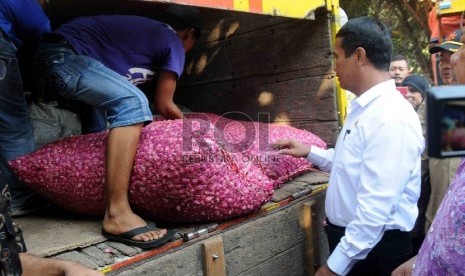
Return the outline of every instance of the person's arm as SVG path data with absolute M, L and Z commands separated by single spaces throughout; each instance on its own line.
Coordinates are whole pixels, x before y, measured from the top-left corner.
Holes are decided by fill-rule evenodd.
M 327 150 L 316 147 L 305 145 L 295 140 L 287 139 L 279 139 L 279 140 L 272 142 L 272 149 L 278 150 L 279 154 L 288 155 L 299 158 L 305 158 L 323 171 L 327 172 L 331 172 L 332 163 L 334 155 L 334 149 L 329 149 Z
M 26 253 L 19 253 L 23 272 L 23 276 L 29 276 L 41 275 L 45 276 L 50 275 L 57 276 L 55 275 L 72 276 L 99 276 L 103 275 L 101 272 L 94 270 L 79 264 L 71 261 L 63 260 L 52 258 L 45 258 L 39 257 Z
M 43 34 L 51 31 L 50 21 L 43 8 L 39 2 L 35 0 L 30 1 L 21 1 L 21 4 L 18 4 L 20 8 L 20 14 L 15 15 L 16 20 L 14 28 L 17 36 L 24 42 L 29 43 L 34 47 L 38 46 L 38 45 Z
M 413 268 L 416 261 L 416 257 L 418 256 L 415 256 L 410 259 L 402 264 L 398 267 L 392 272 L 391 276 L 408 276 L 412 275 Z
M 330 270 L 328 266 L 326 265 L 323 266 L 319 269 L 318 270 L 315 274 L 315 276 L 335 276 L 339 275 Z
M 301 143 L 295 140 L 285 139 L 280 139 L 272 143 L 272 145 L 273 149 L 278 150 L 279 154 L 288 155 L 299 158 L 303 158 L 307 157 L 310 153 L 311 149 L 311 146 L 308 146 Z
M 176 87 L 177 79 L 177 74 L 173 72 L 165 70 L 161 70 L 158 80 L 154 101 L 154 106 L 158 113 L 166 119 L 183 119 L 183 113 L 177 106 L 174 102 L 173 99 Z

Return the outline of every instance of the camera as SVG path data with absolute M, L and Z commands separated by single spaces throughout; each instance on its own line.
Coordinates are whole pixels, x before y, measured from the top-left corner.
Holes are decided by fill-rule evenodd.
M 443 158 L 465 156 L 465 85 L 455 85 L 453 86 L 439 86 L 431 87 L 427 92 L 427 115 L 427 133 L 428 155 L 437 158 Z

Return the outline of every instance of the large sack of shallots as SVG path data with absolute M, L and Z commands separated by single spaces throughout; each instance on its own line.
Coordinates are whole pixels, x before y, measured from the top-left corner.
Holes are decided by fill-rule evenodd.
M 313 168 L 306 160 L 279 155 L 269 147 L 269 141 L 281 138 L 291 138 L 298 139 L 305 143 L 325 147 L 324 142 L 313 134 L 290 127 L 230 120 L 211 114 L 187 116 L 185 120 L 156 120 L 143 128 L 130 181 L 129 193 L 131 205 L 144 217 L 182 223 L 201 222 L 227 219 L 247 214 L 254 211 L 271 198 L 274 189 L 293 176 Z M 59 206 L 81 214 L 100 216 L 104 214 L 104 153 L 108 132 L 84 135 L 66 138 L 45 146 L 33 153 L 13 160 L 10 164 L 19 177 L 30 187 Z
M 286 181 L 295 176 L 307 171 L 312 170 L 312 165 L 306 159 L 280 155 L 270 147 L 270 143 L 279 139 L 295 139 L 309 145 L 314 145 L 321 148 L 326 148 L 326 143 L 322 141 L 319 137 L 307 131 L 284 125 L 254 122 L 244 114 L 244 121 L 234 120 L 214 114 L 208 113 L 192 114 L 199 119 L 210 122 L 214 125 L 216 141 L 231 154 L 240 154 L 242 159 L 239 165 L 247 166 L 250 162 L 260 167 L 273 184 L 274 189 L 278 188 Z

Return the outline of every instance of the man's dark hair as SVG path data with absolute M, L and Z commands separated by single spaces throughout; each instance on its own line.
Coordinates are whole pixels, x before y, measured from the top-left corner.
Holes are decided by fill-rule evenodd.
M 161 21 L 167 24 L 177 31 L 182 30 L 193 28 L 194 30 L 194 37 L 198 39 L 201 33 L 201 28 L 202 22 L 200 12 L 199 10 L 195 8 L 190 6 L 176 5 L 170 5 L 166 10 L 161 17 Z
M 368 59 L 378 70 L 389 71 L 390 63 L 391 62 L 392 46 L 390 31 L 385 24 L 373 18 L 365 16 L 356 18 L 350 20 L 340 29 L 336 35 L 336 38 L 342 38 L 342 47 L 345 53 L 345 56 L 348 57 L 352 55 L 358 47 L 364 48 Z
M 398 61 L 405 60 L 407 63 L 408 65 L 408 61 L 407 59 L 404 55 L 400 54 L 395 54 L 394 56 L 393 54 L 391 61 Z

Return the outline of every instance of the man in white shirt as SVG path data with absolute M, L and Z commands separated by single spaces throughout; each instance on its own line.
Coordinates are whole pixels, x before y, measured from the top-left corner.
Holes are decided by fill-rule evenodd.
M 280 148 L 280 153 L 300 157 L 305 157 L 321 169 L 330 172 L 329 184 L 326 197 L 325 207 L 327 219 L 326 231 L 331 253 L 326 265 L 319 269 L 316 275 L 388 275 L 399 265 L 412 256 L 412 246 L 409 233 L 412 229 L 418 214 L 417 203 L 420 193 L 420 165 L 424 142 L 420 122 L 414 110 L 396 89 L 394 81 L 389 74 L 392 45 L 389 29 L 382 23 L 369 17 L 360 17 L 348 21 L 336 35 L 335 48 L 335 71 L 342 88 L 352 91 L 358 98 L 352 102 L 351 110 L 341 131 L 334 149 L 325 150 L 305 145 L 293 140 L 280 140 L 275 142 L 275 148 Z

